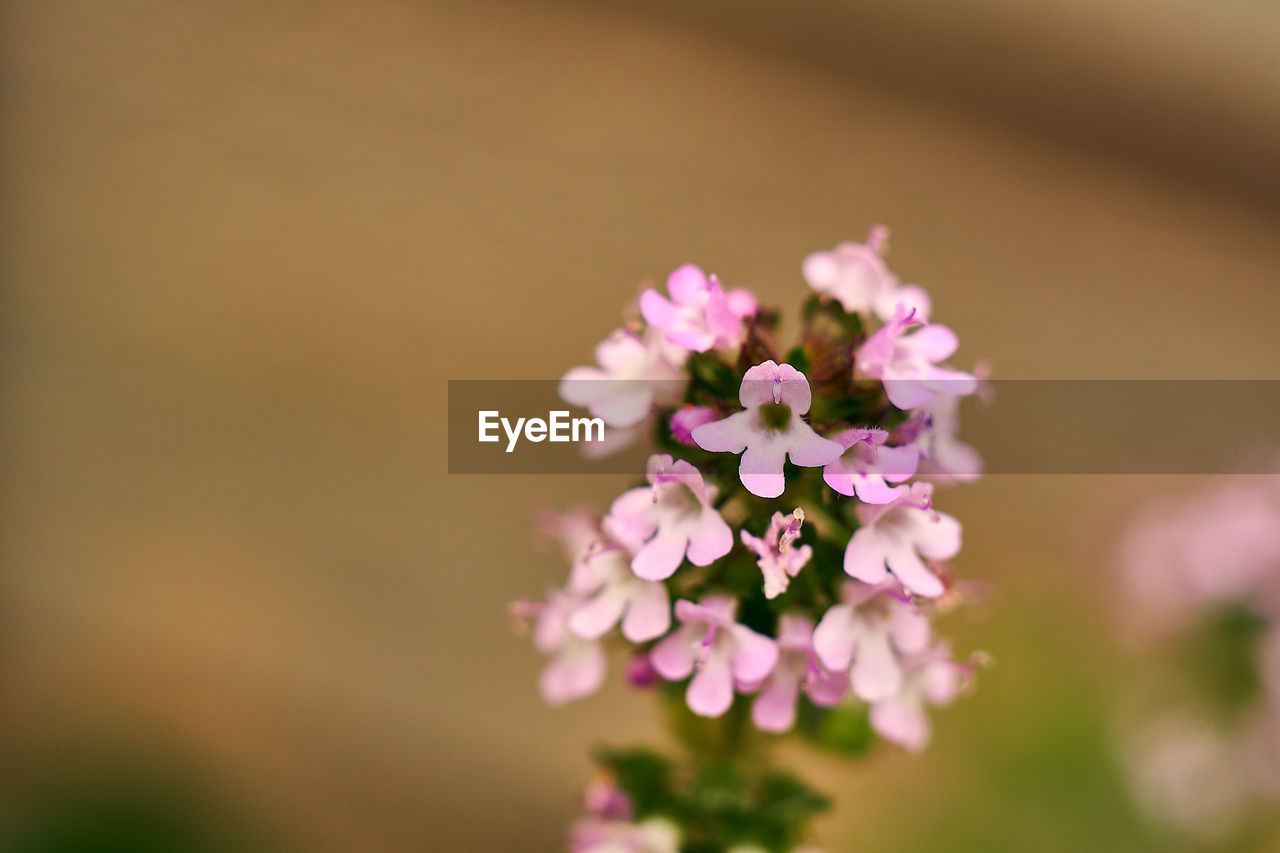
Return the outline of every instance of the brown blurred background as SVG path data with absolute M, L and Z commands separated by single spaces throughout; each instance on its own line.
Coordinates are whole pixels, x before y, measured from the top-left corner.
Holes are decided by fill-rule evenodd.
M 447 477 L 444 409 L 447 378 L 552 378 L 586 359 L 641 281 L 693 260 L 785 307 L 800 301 L 800 258 L 884 221 L 894 228 L 894 267 L 933 292 L 937 317 L 961 335 L 960 364 L 988 359 L 1000 378 L 1279 377 L 1280 6 L 1247 0 L 1173 5 L 1153 0 L 931 3 L 915 0 L 654 3 L 194 2 L 3 3 L 3 224 L 3 466 L 0 607 L 0 822 L 35 839 L 104 813 L 156 824 L 157 849 L 540 851 L 556 850 L 586 774 L 589 744 L 659 736 L 650 703 L 621 687 L 557 712 L 536 697 L 537 655 L 506 629 L 505 604 L 561 579 L 558 554 L 534 550 L 528 531 L 535 507 L 606 502 L 622 484 L 610 479 Z M 983 646 L 998 660 L 974 696 L 938 716 L 935 747 L 918 759 L 887 748 L 854 765 L 788 753 L 837 798 L 837 812 L 820 827 L 828 850 L 1180 850 L 1134 815 L 1111 756 L 1111 720 L 1129 675 L 1113 650 L 1106 546 L 1124 511 L 1141 495 L 1193 487 L 1183 479 L 994 477 L 942 497 L 968 532 L 958 571 L 995 582 L 990 604 L 946 624 L 962 651 Z M 1253 836 L 1240 849 L 1276 849 Z

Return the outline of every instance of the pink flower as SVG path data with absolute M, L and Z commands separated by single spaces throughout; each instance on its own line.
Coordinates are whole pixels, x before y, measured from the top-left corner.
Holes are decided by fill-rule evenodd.
M 932 560 L 949 560 L 960 550 L 961 526 L 954 517 L 932 510 L 932 484 L 916 483 L 890 504 L 859 506 L 857 512 L 862 525 L 852 536 L 845 550 L 844 569 L 849 576 L 869 584 L 882 584 L 890 572 L 910 592 L 935 599 L 944 592 L 944 584 L 925 564 L 921 557 Z
M 786 590 L 792 577 L 796 576 L 812 555 L 812 549 L 808 544 L 793 549 L 792 544 L 798 535 L 805 516 L 798 507 L 791 516 L 785 516 L 780 512 L 775 512 L 763 538 L 755 537 L 743 528 L 740 533 L 743 544 L 758 556 L 758 565 L 764 575 L 764 590 L 767 598 L 772 599 Z
M 610 777 L 599 776 L 590 783 L 584 794 L 584 806 L 588 815 L 609 820 L 631 820 L 633 808 L 628 796 Z
M 911 447 L 892 447 L 884 446 L 889 434 L 883 429 L 851 428 L 831 437 L 846 449 L 842 456 L 824 468 L 823 479 L 832 489 L 846 496 L 856 496 L 865 503 L 882 504 L 891 502 L 904 491 L 903 487 L 890 487 L 888 483 L 901 483 L 915 474 L 919 458 L 918 450 Z
M 842 603 L 831 607 L 823 617 L 813 635 L 813 647 L 818 657 L 827 668 L 834 671 L 848 671 L 854 694 L 865 701 L 876 702 L 890 697 L 901 691 L 903 680 L 903 657 L 924 651 L 930 639 L 929 620 L 895 584 L 877 587 L 855 582 L 847 582 L 842 592 Z
M 576 367 L 568 371 L 559 384 L 559 395 L 568 403 L 584 407 L 593 415 L 601 418 L 611 427 L 628 427 L 643 421 L 655 404 L 670 405 L 678 401 L 683 393 L 686 378 L 682 368 L 688 353 L 672 345 L 659 333 L 650 327 L 642 338 L 627 330 L 617 329 L 595 349 L 600 368 Z
M 737 289 L 726 292 L 714 274 L 708 277 L 698 266 L 687 264 L 678 268 L 669 276 L 667 284 L 671 301 L 653 289 L 647 289 L 640 297 L 640 309 L 646 321 L 654 327 L 660 328 L 670 342 L 697 352 L 705 352 L 714 348 L 730 349 L 740 346 L 745 336 L 744 318 L 754 315 L 758 309 L 755 297 L 746 289 Z
M 532 642 L 536 649 L 550 658 L 541 675 L 539 685 L 542 696 L 548 704 L 559 705 L 592 694 L 602 685 L 605 674 L 605 654 L 599 642 L 582 638 L 568 628 L 569 616 L 580 603 L 580 598 L 567 592 L 551 590 L 546 602 L 517 602 L 512 607 L 513 615 L 522 618 L 536 618 Z
M 908 328 L 920 322 L 915 313 L 900 304 L 892 319 L 861 346 L 855 356 L 856 369 L 864 376 L 882 380 L 890 403 L 901 409 L 910 409 L 928 404 L 939 393 L 966 395 L 977 390 L 977 379 L 970 374 L 941 367 L 936 364 L 953 354 L 958 344 L 956 336 L 949 328 L 938 325 L 926 325 L 907 335 Z
M 636 650 L 629 658 L 626 671 L 626 681 L 632 688 L 643 689 L 653 687 L 662 679 L 653 668 L 647 650 Z
M 1280 477 L 1258 476 L 1229 482 L 1197 495 L 1194 500 L 1154 503 L 1145 510 L 1123 539 L 1120 558 L 1126 572 L 1131 599 L 1142 607 L 1127 609 L 1125 617 L 1144 633 L 1159 634 L 1184 627 L 1207 609 L 1225 603 L 1235 603 L 1272 618 L 1280 616 L 1280 492 Z
M 564 513 L 544 512 L 539 516 L 538 525 L 540 532 L 559 541 L 572 568 L 567 586 L 569 591 L 581 594 L 594 589 L 598 584 L 593 574 L 585 565 L 586 559 L 605 538 L 601 528 L 601 517 L 589 508 L 580 507 Z
M 777 645 L 780 651 L 778 663 L 762 687 L 752 707 L 752 717 L 757 727 L 763 730 L 778 733 L 787 732 L 794 725 L 797 701 L 801 687 L 816 706 L 831 707 L 838 703 L 848 689 L 848 679 L 841 673 L 830 671 L 822 666 L 815 654 L 813 644 L 813 624 L 806 616 L 795 614 L 784 614 L 779 621 Z
M 699 603 L 683 600 L 676 601 L 675 615 L 683 623 L 682 627 L 657 644 L 652 651 L 651 660 L 657 672 L 669 681 L 681 680 L 694 673 L 686 694 L 686 700 L 691 710 L 702 716 L 719 717 L 732 705 L 735 685 L 740 690 L 754 689 L 771 673 L 778 659 L 778 649 L 773 640 L 735 622 L 736 603 L 729 598 L 712 594 Z
M 793 464 L 806 467 L 821 467 L 835 460 L 844 450 L 838 443 L 818 436 L 801 416 L 808 412 L 812 397 L 809 383 L 802 373 L 787 364 L 779 365 L 770 360 L 748 369 L 740 386 L 739 400 L 746 410 L 693 429 L 693 438 L 700 447 L 708 451 L 742 453 L 739 472 L 741 481 L 747 490 L 760 497 L 771 498 L 781 495 L 785 487 L 784 463 L 788 456 Z
M 893 695 L 872 703 L 870 710 L 870 722 L 873 729 L 884 738 L 900 745 L 911 751 L 919 751 L 927 745 L 931 731 L 925 711 L 926 706 L 948 706 L 963 689 L 974 665 L 952 661 L 946 646 L 938 645 L 906 662 L 905 673 L 900 689 Z
M 645 642 L 665 634 L 670 626 L 670 603 L 665 585 L 660 582 L 643 580 L 635 575 L 630 568 L 631 555 L 618 545 L 602 545 L 585 558 L 583 565 L 594 581 L 590 588 L 584 589 L 585 600 L 575 608 L 569 618 L 568 627 L 576 634 L 586 639 L 599 639 L 621 621 L 621 630 L 624 637 L 634 643 Z
M 578 821 L 572 828 L 568 848 L 571 853 L 678 853 L 680 836 L 678 828 L 669 821 L 659 818 L 652 818 L 638 823 L 589 817 Z
M 670 430 L 673 438 L 680 443 L 693 447 L 697 446 L 692 437 L 692 431 L 699 426 L 717 420 L 716 411 L 710 407 L 686 405 L 673 413 L 670 419 Z
M 980 478 L 983 468 L 983 460 L 973 447 L 959 440 L 959 410 L 961 397 L 954 394 L 939 394 L 934 396 L 933 400 L 917 411 L 926 419 L 916 439 L 915 445 L 919 450 L 921 458 L 919 473 L 941 484 L 957 482 L 973 482 Z
M 930 310 L 930 300 L 924 290 L 914 285 L 900 285 L 897 277 L 887 268 L 881 254 L 888 238 L 888 229 L 878 225 L 873 227 L 866 243 L 843 242 L 830 251 L 815 252 L 806 258 L 802 267 L 803 276 L 815 291 L 827 294 L 838 300 L 847 312 L 865 314 L 872 310 L 883 320 L 889 320 L 900 303 L 915 311 L 918 317 L 926 318 Z
M 630 564 L 636 575 L 645 580 L 660 581 L 674 573 L 686 556 L 695 566 L 706 566 L 728 553 L 733 547 L 732 531 L 712 504 L 715 494 L 715 488 L 707 485 L 696 468 L 684 460 L 674 460 L 668 455 L 654 455 L 648 460 L 647 477 L 652 487 L 629 490 L 615 500 L 604 523 L 610 533 L 635 554 Z

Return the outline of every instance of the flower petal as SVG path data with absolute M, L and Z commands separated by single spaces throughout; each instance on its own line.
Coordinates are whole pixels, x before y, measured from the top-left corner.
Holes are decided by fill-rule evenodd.
M 683 305 L 695 302 L 704 291 L 708 289 L 709 285 L 705 272 L 695 264 L 684 264 L 674 270 L 667 279 L 667 289 L 674 301 Z
M 671 621 L 671 608 L 667 591 L 664 584 L 657 582 L 635 584 L 628 608 L 622 623 L 622 634 L 629 642 L 640 643 L 654 639 L 664 634 L 669 629 Z
M 741 458 L 739 469 L 740 480 L 746 489 L 759 497 L 770 498 L 778 497 L 785 489 L 784 463 L 786 454 L 786 445 L 778 441 L 762 441 L 757 438 L 754 444 L 747 447 Z
M 603 636 L 618 622 L 628 601 L 628 592 L 624 584 L 613 583 L 608 585 L 596 595 L 574 609 L 568 620 L 569 629 L 581 637 L 593 640 Z
M 884 581 L 887 575 L 884 551 L 875 530 L 866 526 L 854 532 L 846 548 L 844 560 L 844 570 L 849 576 L 868 584 L 878 584 Z
M 801 678 L 801 674 L 785 673 L 780 672 L 767 683 L 752 704 L 752 719 L 756 726 L 762 730 L 777 733 L 784 733 L 793 727 L 796 715 L 796 706 Z
M 757 685 L 767 677 L 776 665 L 779 655 L 776 643 L 770 638 L 762 635 L 740 624 L 734 624 L 728 629 L 732 638 L 733 648 L 731 654 L 732 673 L 735 680 L 741 685 Z
M 697 630 L 686 626 L 670 635 L 655 645 L 650 654 L 650 661 L 655 671 L 665 679 L 671 681 L 677 681 L 688 677 L 695 667 L 701 647 Z
M 946 513 L 937 513 L 933 518 L 917 525 L 916 529 L 915 544 L 920 553 L 928 559 L 945 560 L 955 557 L 961 547 L 962 527 L 958 520 Z
M 703 449 L 708 451 L 738 453 L 742 452 L 755 437 L 755 432 L 751 429 L 752 412 L 742 411 L 721 420 L 701 425 L 692 430 L 691 435 L 695 443 Z
M 787 452 L 793 464 L 803 467 L 818 467 L 827 465 L 839 458 L 845 451 L 840 443 L 821 437 L 806 423 L 794 414 L 790 432 L 787 437 Z
M 834 605 L 826 611 L 813 634 L 813 646 L 815 654 L 825 667 L 834 671 L 840 671 L 849 668 L 857 638 L 857 626 L 852 605 Z
M 729 553 L 733 546 L 733 536 L 732 531 L 719 512 L 710 507 L 705 507 L 701 512 L 695 527 L 690 531 L 687 552 L 688 559 L 694 566 L 706 566 Z
M 910 546 L 894 547 L 885 556 L 885 560 L 889 568 L 897 579 L 909 591 L 928 598 L 936 598 L 944 592 L 945 588 L 941 581 L 929 570 Z
M 680 321 L 679 310 L 674 304 L 654 289 L 647 289 L 640 296 L 639 305 L 642 316 L 650 325 L 665 329 Z
M 870 710 L 870 722 L 873 729 L 884 738 L 894 742 L 912 751 L 918 751 L 926 747 L 930 734 L 928 721 L 921 704 L 906 697 L 899 696 L 875 703 Z
M 663 580 L 671 576 L 683 561 L 688 543 L 688 538 L 680 529 L 668 526 L 658 529 L 657 534 L 640 548 L 632 559 L 631 566 L 634 573 L 642 579 L 653 581 Z
M 854 693 L 864 701 L 875 702 L 888 698 L 898 692 L 902 683 L 902 669 L 889 643 L 887 634 L 882 630 L 873 630 L 865 633 L 860 640 L 851 673 L 851 682 Z
M 548 704 L 557 705 L 592 694 L 602 685 L 605 674 L 605 656 L 600 644 L 593 642 L 582 642 L 567 646 L 564 651 L 552 657 L 541 673 L 539 685 L 541 694 Z
M 708 717 L 717 717 L 726 712 L 732 703 L 734 691 L 729 662 L 726 653 L 713 649 L 702 666 L 690 682 L 686 695 L 688 706 L 694 713 Z

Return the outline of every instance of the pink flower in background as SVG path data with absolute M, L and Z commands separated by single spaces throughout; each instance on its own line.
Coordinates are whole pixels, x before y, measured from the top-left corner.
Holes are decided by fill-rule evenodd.
M 812 548 L 806 544 L 795 548 L 792 544 L 797 537 L 804 519 L 804 513 L 797 507 L 789 517 L 775 511 L 768 528 L 762 538 L 756 537 L 743 528 L 740 533 L 743 544 L 758 556 L 758 565 L 764 575 L 764 590 L 767 598 L 772 599 L 786 590 L 792 577 L 796 576 L 812 556 Z
M 693 447 L 697 446 L 692 436 L 692 431 L 699 426 L 717 420 L 717 414 L 714 409 L 703 406 L 685 405 L 672 414 L 670 421 L 670 430 L 673 438 L 680 443 Z
M 793 464 L 804 467 L 821 467 L 835 460 L 844 450 L 838 443 L 818 436 L 801 416 L 808 412 L 812 399 L 809 383 L 803 374 L 788 364 L 779 365 L 770 360 L 747 370 L 740 387 L 739 398 L 745 409 L 724 419 L 703 425 L 693 430 L 693 438 L 700 448 L 715 452 L 743 453 L 738 472 L 746 490 L 760 497 L 771 498 L 781 495 L 785 487 L 784 463 L 788 456 Z
M 668 455 L 653 455 L 648 461 L 647 478 L 652 487 L 629 490 L 615 500 L 604 523 L 606 530 L 635 554 L 630 564 L 636 575 L 646 580 L 662 580 L 674 573 L 686 556 L 693 565 L 706 566 L 728 553 L 733 547 L 732 531 L 712 504 L 715 494 L 715 488 L 707 485 L 696 468 L 684 460 L 674 460 Z
M 864 701 L 873 702 L 884 700 L 898 693 L 903 685 L 904 659 L 925 650 L 931 638 L 928 619 L 893 582 L 882 587 L 847 581 L 842 591 L 842 603 L 828 609 L 813 634 L 813 647 L 820 661 L 831 671 L 848 671 L 853 692 Z
M 882 254 L 888 239 L 888 229 L 878 225 L 873 227 L 865 244 L 845 242 L 828 251 L 812 253 L 803 261 L 802 272 L 807 282 L 815 291 L 833 296 L 847 312 L 865 314 L 872 311 L 883 320 L 889 321 L 899 303 L 915 311 L 918 318 L 927 318 L 931 307 L 928 294 L 916 285 L 900 285 L 897 277 L 886 266 Z
M 932 509 L 932 484 L 916 483 L 889 505 L 859 505 L 857 512 L 862 525 L 852 536 L 845 550 L 844 569 L 849 576 L 869 584 L 880 584 L 887 580 L 889 571 L 908 592 L 934 599 L 945 591 L 944 583 L 926 566 L 923 559 L 948 560 L 960 551 L 961 527 L 957 519 Z
M 1158 502 L 1148 507 L 1122 541 L 1120 556 L 1132 600 L 1141 607 L 1125 609 L 1131 626 L 1153 634 L 1184 627 L 1209 607 L 1226 604 L 1238 604 L 1270 619 L 1280 619 L 1280 495 L 1280 476 L 1261 476 L 1228 483 L 1181 502 Z
M 735 622 L 736 601 L 723 596 L 711 595 L 698 604 L 684 599 L 676 602 L 675 615 L 683 623 L 681 628 L 657 644 L 652 651 L 651 660 L 657 672 L 670 682 L 680 680 L 694 674 L 685 695 L 689 708 L 700 716 L 715 717 L 722 715 L 732 704 L 735 687 L 745 690 L 753 689 L 768 677 L 778 660 L 778 648 L 773 640 Z
M 584 793 L 584 806 L 588 815 L 609 820 L 630 820 L 633 813 L 632 803 L 625 793 L 611 778 L 598 777 L 593 780 Z
M 621 630 L 624 637 L 634 643 L 645 642 L 665 634 L 670 626 L 670 603 L 665 585 L 660 582 L 643 580 L 635 575 L 630 568 L 631 556 L 622 546 L 606 545 L 595 549 L 583 560 L 583 568 L 593 577 L 594 585 L 582 591 L 586 598 L 570 614 L 568 625 L 573 632 L 586 639 L 599 639 L 621 621 Z
M 534 618 L 536 622 L 533 633 L 533 644 L 538 651 L 551 657 L 541 674 L 539 685 L 542 696 L 548 704 L 558 705 L 587 696 L 597 691 L 604 681 L 606 664 L 603 648 L 598 641 L 582 638 L 567 628 L 570 615 L 582 601 L 578 596 L 558 590 L 550 590 L 546 602 L 517 602 L 511 606 L 513 615 L 521 619 Z
M 715 275 L 707 276 L 698 266 L 686 264 L 672 272 L 667 281 L 669 300 L 656 290 L 648 288 L 640 297 L 640 309 L 646 321 L 654 327 L 661 329 L 670 342 L 696 352 L 705 352 L 714 348 L 729 349 L 739 347 L 745 338 L 745 318 L 754 315 L 758 309 L 755 297 L 745 289 L 724 290 Z
M 559 383 L 559 394 L 568 403 L 584 407 L 593 415 L 602 418 L 610 427 L 629 427 L 641 422 L 655 405 L 669 405 L 678 401 L 688 381 L 683 366 L 688 352 L 669 343 L 660 332 L 650 327 L 641 338 L 628 330 L 618 329 L 595 348 L 599 368 L 576 367 L 568 371 Z
M 904 662 L 905 672 L 899 690 L 893 695 L 872 703 L 869 716 L 872 728 L 881 736 L 902 746 L 911 751 L 919 751 L 927 745 L 931 731 L 925 707 L 949 705 L 963 689 L 972 670 L 972 665 L 953 661 L 947 648 L 941 644 Z
M 830 671 L 821 664 L 813 645 L 813 622 L 805 616 L 794 612 L 780 616 L 777 642 L 780 654 L 776 667 L 762 686 L 752 706 L 752 718 L 757 727 L 763 730 L 778 733 L 789 731 L 794 726 L 797 698 L 802 687 L 813 703 L 823 707 L 831 707 L 837 704 L 848 690 L 848 679 L 843 673 Z
M 951 356 L 957 347 L 957 337 L 948 327 L 937 325 L 926 325 L 908 334 L 908 328 L 921 322 L 912 310 L 899 306 L 891 320 L 860 347 L 855 356 L 856 369 L 862 376 L 880 379 L 891 403 L 901 409 L 911 409 L 928 404 L 938 394 L 967 395 L 977 390 L 977 379 L 970 374 L 937 366 L 940 362 Z
M 672 822 L 659 818 L 652 818 L 638 823 L 589 817 L 576 822 L 571 830 L 568 850 L 572 853 L 679 853 L 680 830 Z
M 890 487 L 888 483 L 901 483 L 915 475 L 919 459 L 918 451 L 912 447 L 885 447 L 889 433 L 881 429 L 851 428 L 831 436 L 845 448 L 845 454 L 824 468 L 823 477 L 828 486 L 843 495 L 856 496 L 865 503 L 878 504 L 889 503 L 901 495 L 903 487 Z

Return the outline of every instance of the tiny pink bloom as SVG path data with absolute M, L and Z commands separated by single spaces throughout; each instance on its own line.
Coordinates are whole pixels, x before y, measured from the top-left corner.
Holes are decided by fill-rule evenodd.
M 522 618 L 536 618 L 533 634 L 533 643 L 536 649 L 550 658 L 541 675 L 539 685 L 542 696 L 548 704 L 559 705 L 592 694 L 603 684 L 606 663 L 603 648 L 599 642 L 582 638 L 568 628 L 568 618 L 581 601 L 580 597 L 564 591 L 551 590 L 546 602 L 517 602 L 512 608 L 513 614 Z
M 942 367 L 937 364 L 953 354 L 958 344 L 955 334 L 946 326 L 926 325 L 908 334 L 908 329 L 921 322 L 914 312 L 900 304 L 892 319 L 861 346 L 855 356 L 856 367 L 861 375 L 881 380 L 891 404 L 901 409 L 910 409 L 926 405 L 938 394 L 967 395 L 977 390 L 977 379 L 970 374 Z
M 708 276 L 697 266 L 686 264 L 673 271 L 668 279 L 669 300 L 654 289 L 648 289 L 640 297 L 640 309 L 646 321 L 654 327 L 661 329 L 670 342 L 697 352 L 705 352 L 714 348 L 728 349 L 740 346 L 745 336 L 744 319 L 757 313 L 756 298 L 747 290 L 737 289 L 726 292 L 715 275 Z
M 880 505 L 859 505 L 857 512 L 862 526 L 852 536 L 845 550 L 844 569 L 849 576 L 869 584 L 880 584 L 887 580 L 889 571 L 910 592 L 935 599 L 944 592 L 944 584 L 926 565 L 923 559 L 946 560 L 958 554 L 961 542 L 961 526 L 954 517 L 932 509 L 932 484 L 916 483 L 891 503 Z
M 597 587 L 599 582 L 585 564 L 586 559 L 605 538 L 601 528 L 601 519 L 598 513 L 587 508 L 579 507 L 564 513 L 543 512 L 538 519 L 537 525 L 540 532 L 559 541 L 572 567 L 567 587 L 570 592 L 585 593 Z
M 638 823 L 589 817 L 577 821 L 571 829 L 568 848 L 569 853 L 678 853 L 680 840 L 680 830 L 668 820 L 654 817 Z
M 804 467 L 823 467 L 840 456 L 844 450 L 838 443 L 818 436 L 802 417 L 810 408 L 812 397 L 809 383 L 802 373 L 787 364 L 779 365 L 770 360 L 747 370 L 740 387 L 739 399 L 745 410 L 718 421 L 702 425 L 693 430 L 693 437 L 698 446 L 708 451 L 742 453 L 739 472 L 741 481 L 747 490 L 760 497 L 772 498 L 781 495 L 785 487 L 784 463 L 788 456 L 793 464 Z
M 628 660 L 626 675 L 627 684 L 638 689 L 645 689 L 655 686 L 661 679 L 653 667 L 647 650 L 636 650 Z
M 624 791 L 611 779 L 602 776 L 595 779 L 589 784 L 584 794 L 584 807 L 589 815 L 607 820 L 617 820 L 626 821 L 631 819 L 633 810 L 630 800 Z
M 575 608 L 569 618 L 569 629 L 584 639 L 599 639 L 620 622 L 623 637 L 634 643 L 646 642 L 665 634 L 670 626 L 670 603 L 665 585 L 660 582 L 643 580 L 635 575 L 630 568 L 631 555 L 619 545 L 603 545 L 594 549 L 584 560 L 583 568 L 593 576 L 594 587 L 583 590 L 586 599 Z
M 761 688 L 752 706 L 752 717 L 757 727 L 763 730 L 778 733 L 786 732 L 794 726 L 797 698 L 802 687 L 813 703 L 827 708 L 838 703 L 848 689 L 848 679 L 843 673 L 830 671 L 822 666 L 814 651 L 813 642 L 813 624 L 807 617 L 799 614 L 784 614 L 779 621 L 777 645 L 780 651 L 778 664 Z
M 920 431 L 915 443 L 919 449 L 921 458 L 919 473 L 942 485 L 958 482 L 973 482 L 980 478 L 983 468 L 983 459 L 973 447 L 959 440 L 959 409 L 961 397 L 953 394 L 937 394 L 931 402 L 918 411 L 925 419 L 925 427 Z
M 680 443 L 693 447 L 697 446 L 692 437 L 692 431 L 699 426 L 715 421 L 717 417 L 715 410 L 710 407 L 687 405 L 673 412 L 669 423 L 672 437 Z
M 758 565 L 764 575 L 764 590 L 767 598 L 771 599 L 786 591 L 791 578 L 795 577 L 812 556 L 812 549 L 808 544 L 793 548 L 792 544 L 798 536 L 804 519 L 803 511 L 798 508 L 788 517 L 776 511 L 763 538 L 755 537 L 745 529 L 740 532 L 741 542 L 758 556 Z
M 695 566 L 706 566 L 728 553 L 733 545 L 732 531 L 712 504 L 715 496 L 715 488 L 705 483 L 697 468 L 683 460 L 674 460 L 668 455 L 654 455 L 648 460 L 647 477 L 651 487 L 630 490 L 615 500 L 604 523 L 607 531 L 634 553 L 630 566 L 636 575 L 645 580 L 660 581 L 674 573 L 686 556 Z
M 848 496 L 856 496 L 865 503 L 878 504 L 890 503 L 904 491 L 902 486 L 892 487 L 888 483 L 900 483 L 915 475 L 919 459 L 918 451 L 912 447 L 885 447 L 889 434 L 883 429 L 851 428 L 831 437 L 845 448 L 845 454 L 825 467 L 823 473 L 824 481 L 838 493 Z
M 773 640 L 735 622 L 736 603 L 728 597 L 712 595 L 697 603 L 682 599 L 676 602 L 675 615 L 684 624 L 654 647 L 650 658 L 656 671 L 670 682 L 680 680 L 694 674 L 685 696 L 690 709 L 701 716 L 719 717 L 732 705 L 735 686 L 740 690 L 751 690 L 760 685 L 772 671 L 778 659 L 778 648 Z
M 672 345 L 658 332 L 650 327 L 642 338 L 627 330 L 617 329 L 595 349 L 600 368 L 576 367 L 568 371 L 559 383 L 559 395 L 568 403 L 584 407 L 593 415 L 601 418 L 611 427 L 629 427 L 641 422 L 655 405 L 669 405 L 678 401 L 684 390 L 686 378 L 682 367 L 688 353 Z
M 848 671 L 854 694 L 865 701 L 873 702 L 888 698 L 901 690 L 903 678 L 903 657 L 924 651 L 930 639 L 929 620 L 895 584 L 877 587 L 855 582 L 846 582 L 842 592 L 842 603 L 831 607 L 822 618 L 813 636 L 813 646 L 818 657 L 826 667 L 834 671 Z
M 899 690 L 893 695 L 872 703 L 870 710 L 870 722 L 873 729 L 884 738 L 900 745 L 911 751 L 919 751 L 926 746 L 930 737 L 930 726 L 925 711 L 926 706 L 948 706 L 964 688 L 974 665 L 953 661 L 945 646 L 939 645 L 916 656 L 906 663 L 905 674 Z
M 847 312 L 865 314 L 872 311 L 883 320 L 889 321 L 899 303 L 916 311 L 917 317 L 926 318 L 930 310 L 930 302 L 927 292 L 915 285 L 900 285 L 897 277 L 887 267 L 881 254 L 888 240 L 888 229 L 878 225 L 873 227 L 866 243 L 843 242 L 831 250 L 813 253 L 805 259 L 802 268 L 803 277 L 815 291 L 833 296 Z

